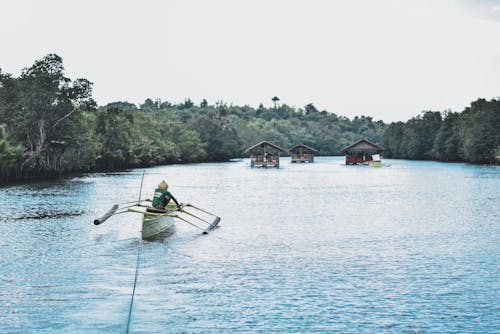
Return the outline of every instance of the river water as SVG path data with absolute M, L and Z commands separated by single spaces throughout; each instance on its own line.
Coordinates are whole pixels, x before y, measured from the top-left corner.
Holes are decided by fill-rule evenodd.
M 498 333 L 500 326 L 500 278 L 499 271 L 500 231 L 500 167 L 385 159 L 383 168 L 345 166 L 341 157 L 318 157 L 315 164 L 292 164 L 283 161 L 280 169 L 251 169 L 247 159 L 217 164 L 172 165 L 146 169 L 142 197 L 150 197 L 155 185 L 164 178 L 169 183 L 171 192 L 182 202 L 189 202 L 223 217 L 219 228 L 206 236 L 185 223 L 179 222 L 174 234 L 162 242 L 148 242 L 140 240 L 141 216 L 132 214 L 116 216 L 98 226 L 93 226 L 93 219 L 108 210 L 115 203 L 138 199 L 143 169 L 107 174 L 91 174 L 51 181 L 0 187 L 0 333 L 7 333 L 158 333 Z

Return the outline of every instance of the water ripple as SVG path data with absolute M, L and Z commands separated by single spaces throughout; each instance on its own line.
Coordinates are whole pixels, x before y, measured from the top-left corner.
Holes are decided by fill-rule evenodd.
M 222 215 L 221 227 L 205 237 L 187 225 L 178 224 L 176 233 L 163 242 L 140 241 L 140 218 L 132 215 L 116 217 L 97 227 L 92 224 L 93 218 L 118 202 L 135 199 L 143 170 L 107 174 L 92 174 L 55 181 L 0 188 L 0 263 L 3 269 L 0 278 L 0 330 L 9 333 L 125 333 L 139 244 L 141 249 L 137 284 L 130 329 L 135 333 L 497 333 L 500 326 L 500 277 L 499 264 L 500 226 L 498 216 L 500 173 L 498 168 L 429 162 L 389 161 L 390 167 L 377 169 L 342 166 L 340 158 L 318 158 L 314 165 L 284 165 L 281 170 L 257 170 L 248 168 L 246 160 L 223 164 L 175 165 L 148 169 L 144 182 L 143 195 L 151 192 L 160 177 L 168 180 L 175 195 L 181 202 L 191 202 Z M 18 212 L 21 196 L 24 209 Z

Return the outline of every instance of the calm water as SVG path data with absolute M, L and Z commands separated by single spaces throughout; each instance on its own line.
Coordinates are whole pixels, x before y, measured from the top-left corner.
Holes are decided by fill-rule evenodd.
M 140 240 L 141 218 L 133 214 L 117 216 L 98 227 L 91 222 L 115 203 L 135 200 L 138 196 L 142 170 L 110 174 L 93 174 L 56 181 L 0 187 L 0 333 L 119 333 L 126 332 L 137 261 L 139 265 L 136 289 L 129 325 L 130 332 L 139 333 L 492 333 L 500 331 L 500 275 L 499 271 L 500 231 L 500 168 L 454 164 L 384 160 L 392 166 L 380 168 L 343 166 L 341 158 L 319 158 L 312 165 L 282 163 L 282 169 L 249 169 L 247 160 L 221 164 L 176 165 L 147 169 L 142 197 L 150 196 L 155 185 L 164 178 L 179 201 L 192 203 L 222 216 L 221 227 L 205 237 L 186 224 L 178 223 L 176 233 L 164 242 L 148 242 Z

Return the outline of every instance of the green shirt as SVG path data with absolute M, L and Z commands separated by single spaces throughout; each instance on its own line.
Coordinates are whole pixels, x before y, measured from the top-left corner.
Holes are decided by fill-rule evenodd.
M 177 205 L 179 205 L 177 201 L 173 195 L 167 190 L 163 190 L 156 188 L 154 194 L 152 204 L 153 207 L 158 208 L 160 207 L 163 208 L 167 205 L 171 198 Z

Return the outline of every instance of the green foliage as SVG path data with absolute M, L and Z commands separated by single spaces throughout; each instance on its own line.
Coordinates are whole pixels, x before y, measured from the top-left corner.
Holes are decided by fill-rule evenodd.
M 463 143 L 464 156 L 466 160 L 477 163 L 494 163 L 495 161 L 497 148 L 500 144 L 500 100 L 487 101 L 482 98 L 472 103 L 470 107 L 466 108 L 462 115 L 459 133 Z
M 384 133 L 381 142 L 381 144 L 384 149 L 384 156 L 388 158 L 392 158 L 403 157 L 404 153 L 401 147 L 401 138 L 403 138 L 404 131 L 406 125 L 402 122 L 395 122 L 391 123 Z
M 432 152 L 434 140 L 441 125 L 442 118 L 440 112 L 425 111 L 420 115 L 409 120 L 403 132 L 400 149 L 405 158 L 414 159 L 427 160 L 433 158 L 433 152 Z
M 463 145 L 459 134 L 460 120 L 460 114 L 452 112 L 445 112 L 443 122 L 437 134 L 433 145 L 433 149 L 436 159 L 443 161 L 461 161 L 464 159 L 463 152 Z
M 97 159 L 99 150 L 101 146 L 100 142 L 96 140 L 95 130 L 96 124 L 96 114 L 93 112 L 83 112 L 80 118 L 74 120 L 74 124 L 79 130 L 79 134 L 75 141 L 74 145 L 72 145 L 66 150 L 62 160 L 61 165 L 63 171 L 89 171 L 95 169 L 95 163 Z
M 179 157 L 179 162 L 206 161 L 226 161 L 231 158 L 243 156 L 244 149 L 262 140 L 268 140 L 286 149 L 300 143 L 312 146 L 320 150 L 321 155 L 331 155 L 340 154 L 341 148 L 361 138 L 366 138 L 374 142 L 379 142 L 386 127 L 382 121 L 374 122 L 372 118 L 365 116 L 357 117 L 353 120 L 323 111 L 319 111 L 311 104 L 302 109 L 295 109 L 285 104 L 275 107 L 267 108 L 261 105 L 256 109 L 249 106 L 229 106 L 221 101 L 209 106 L 205 99 L 198 108 L 187 100 L 180 105 L 167 104 L 147 99 L 145 103 L 141 105 L 139 112 L 145 113 L 162 127 L 162 137 L 166 138 L 175 143 Z
M 4 182 L 17 177 L 18 171 L 18 167 L 22 159 L 23 151 L 21 145 L 12 145 L 9 141 L 6 130 L 5 129 L 5 125 L 0 125 L 0 181 Z
M 159 132 L 157 135 L 159 145 L 163 147 L 159 152 L 163 152 L 162 158 L 159 159 L 160 163 L 168 163 L 177 162 L 181 163 L 198 162 L 203 161 L 206 155 L 203 144 L 200 139 L 199 134 L 195 131 L 188 129 L 186 123 L 181 121 L 181 117 L 186 120 L 190 118 L 188 111 L 180 111 L 174 106 L 165 103 L 161 103 L 158 110 L 148 115 Z
M 96 132 L 101 145 L 99 154 L 96 160 L 96 165 L 98 169 L 110 170 L 123 168 L 137 163 L 137 159 L 132 153 L 132 142 L 131 135 L 134 119 L 134 113 L 130 110 L 125 110 L 115 107 L 108 107 L 99 110 L 96 121 Z
M 0 88 L 2 98 L 2 120 L 7 124 L 10 135 L 14 141 L 21 144 L 25 150 L 22 163 L 20 167 L 22 174 L 27 176 L 45 174 L 56 174 L 64 172 L 65 160 L 67 160 L 67 153 L 78 148 L 80 138 L 86 130 L 81 128 L 81 119 L 83 111 L 93 111 L 95 104 L 91 97 L 91 83 L 85 79 L 78 79 L 73 82 L 63 74 L 62 60 L 58 55 L 50 54 L 42 59 L 35 62 L 31 67 L 24 69 L 20 77 L 15 79 L 10 77 L 2 76 L 2 84 Z
M 368 116 L 357 116 L 352 119 L 317 109 L 311 102 L 302 108 L 294 108 L 280 102 L 277 96 L 272 97 L 273 107 L 266 107 L 261 104 L 257 107 L 229 105 L 221 100 L 210 106 L 205 98 L 198 106 L 188 97 L 180 105 L 166 101 L 147 99 L 138 107 L 130 102 L 114 102 L 97 109 L 92 97 L 92 83 L 85 79 L 71 80 L 64 75 L 62 59 L 54 54 L 49 54 L 24 70 L 18 79 L 0 71 L 0 170 L 0 181 L 60 174 L 73 171 L 109 170 L 161 164 L 209 161 L 223 161 L 243 156 L 244 149 L 262 140 L 268 140 L 286 149 L 301 143 L 317 148 L 320 155 L 338 155 L 343 147 L 363 138 L 382 145 L 386 157 L 418 159 L 436 159 L 446 161 L 468 161 L 478 163 L 495 163 L 500 150 L 500 100 L 477 100 L 461 113 L 427 111 L 405 123 L 398 122 L 387 125 Z
M 498 163 L 497 157 L 497 149 L 500 144 L 500 99 L 488 101 L 479 99 L 474 102 L 461 113 L 457 113 L 446 111 L 441 115 L 437 112 L 425 112 L 421 115 L 411 119 L 405 123 L 398 122 L 390 124 L 383 136 L 382 144 L 386 150 L 384 153 L 386 157 L 417 159 L 433 159 L 445 161 L 464 161 L 476 163 Z
M 200 139 L 204 145 L 206 153 L 206 159 L 209 161 L 226 161 L 234 157 L 239 155 L 240 141 L 238 136 L 227 116 L 227 111 L 224 109 L 219 109 L 209 112 L 209 115 L 199 115 L 188 122 L 189 128 L 199 133 Z
M 134 109 L 131 111 L 133 114 L 133 123 L 129 133 L 131 140 L 131 151 L 134 158 L 132 163 L 128 164 L 134 166 L 149 166 L 176 162 L 178 159 L 178 152 L 174 143 L 166 139 L 162 138 L 160 126 L 145 114 L 141 113 Z
M 199 133 L 195 131 L 189 130 L 183 126 L 176 126 L 174 131 L 175 131 L 174 137 L 177 143 L 176 145 L 178 149 L 179 153 L 179 162 L 200 162 L 205 160 L 207 155 L 205 150 L 206 144 L 202 143 L 200 137 Z

